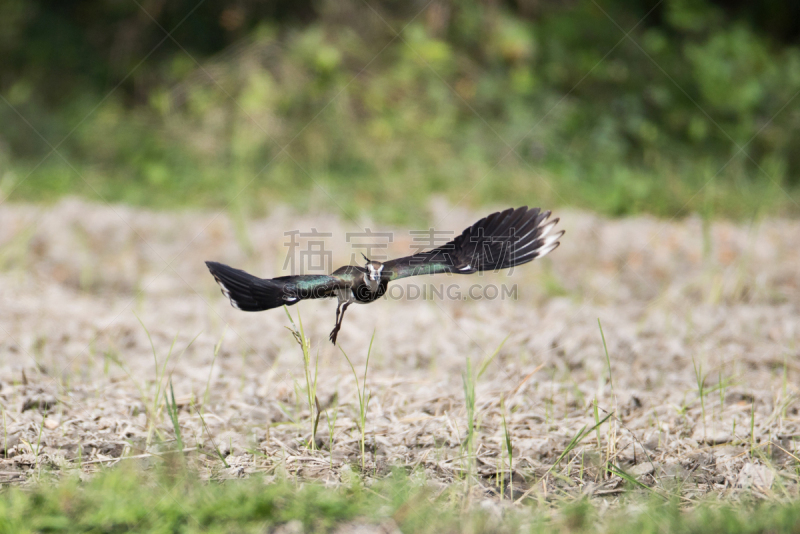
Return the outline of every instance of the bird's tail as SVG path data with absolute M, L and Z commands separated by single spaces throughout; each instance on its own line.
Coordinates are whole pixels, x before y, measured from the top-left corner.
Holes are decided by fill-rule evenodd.
M 286 284 L 274 279 L 261 279 L 241 270 L 216 262 L 207 261 L 206 264 L 209 270 L 219 285 L 223 294 L 229 299 L 233 307 L 245 311 L 261 311 L 296 303 L 297 299 L 287 295 Z
M 529 262 L 536 258 L 545 256 L 559 246 L 559 239 L 565 231 L 554 232 L 553 229 L 560 219 L 556 218 L 548 221 L 551 211 L 542 211 L 538 208 L 530 209 L 522 207 L 517 209 L 510 209 L 495 213 L 479 221 L 462 233 L 455 241 L 455 248 L 458 252 L 458 272 L 469 273 L 481 271 L 505 269 Z

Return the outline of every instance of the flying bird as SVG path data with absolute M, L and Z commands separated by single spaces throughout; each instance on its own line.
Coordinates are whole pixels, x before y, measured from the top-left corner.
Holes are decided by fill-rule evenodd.
M 524 206 L 516 209 L 511 208 L 485 217 L 466 229 L 452 241 L 428 251 L 384 262 L 370 260 L 364 256 L 365 266 L 346 265 L 327 275 L 296 275 L 265 279 L 258 278 L 246 272 L 217 262 L 207 261 L 206 265 L 233 307 L 243 311 L 255 312 L 295 304 L 301 300 L 336 297 L 338 301 L 335 326 L 329 337 L 335 346 L 346 309 L 354 302 L 368 304 L 383 296 L 390 281 L 413 276 L 443 273 L 468 274 L 484 271 L 506 269 L 527 263 L 538 257 L 543 257 L 557 248 L 564 231 L 552 232 L 559 219 L 548 220 L 552 212 Z

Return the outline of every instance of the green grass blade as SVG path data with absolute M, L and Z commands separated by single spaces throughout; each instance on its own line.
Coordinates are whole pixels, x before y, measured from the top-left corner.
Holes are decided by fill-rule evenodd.
M 477 379 L 480 379 L 487 369 L 490 364 L 500 351 L 506 342 L 509 338 L 511 334 L 508 334 L 498 346 L 492 354 L 482 362 L 479 372 L 477 374 Z
M 202 425 L 206 433 L 211 441 L 215 451 L 218 457 L 222 462 L 225 468 L 229 468 L 230 467 L 225 458 L 222 454 L 213 437 L 210 432 L 202 414 L 199 409 L 196 409 L 197 413 L 200 418 Z
M 138 321 L 143 328 L 147 336 L 150 343 L 154 359 L 155 369 L 158 370 L 158 366 L 157 355 L 156 350 L 149 331 L 137 313 L 133 312 Z
M 608 352 L 606 341 L 600 320 L 598 317 L 598 324 L 600 331 L 607 363 L 609 376 L 609 383 L 613 394 L 614 388 L 613 383 L 612 372 L 609 353 Z
M 563 452 L 559 456 L 552 466 L 548 470 L 545 474 L 545 477 L 556 468 L 563 458 L 569 454 L 583 439 L 593 431 L 612 417 L 613 412 L 607 415 L 593 426 L 593 427 L 587 430 L 587 426 L 585 425 L 575 434 Z
M 176 438 L 177 446 L 177 451 L 183 451 L 184 447 L 178 416 L 178 407 L 175 399 L 172 381 L 170 379 L 169 384 L 169 390 L 170 397 L 165 399 L 167 404 L 168 413 L 172 422 Z M 166 398 L 166 391 L 165 396 Z
M 215 347 L 207 381 L 207 382 L 203 398 L 203 404 L 204 410 L 210 399 L 210 382 L 212 377 L 213 369 L 216 360 L 221 347 L 223 341 L 227 332 L 227 325 L 226 325 Z
M 643 489 L 666 500 L 668 498 L 658 491 L 643 483 L 611 462 L 608 462 L 607 468 L 611 473 L 634 485 Z

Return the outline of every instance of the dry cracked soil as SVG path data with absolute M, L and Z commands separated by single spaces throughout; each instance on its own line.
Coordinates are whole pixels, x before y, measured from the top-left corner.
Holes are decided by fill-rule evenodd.
M 389 297 L 368 306 L 350 306 L 336 349 L 326 340 L 334 321 L 334 301 L 310 301 L 288 308 L 297 324 L 299 313 L 317 371 L 316 395 L 322 410 L 314 445 L 302 351 L 288 329 L 292 325 L 282 309 L 246 314 L 230 307 L 206 269 L 204 260 L 218 260 L 268 278 L 314 261 L 336 268 L 365 249 L 356 246 L 376 239 L 387 246 L 372 254 L 405 255 L 421 244 L 420 235 L 368 221 L 276 209 L 263 218 L 238 222 L 222 212 L 161 213 L 121 206 L 101 206 L 70 199 L 51 206 L 0 204 L 0 400 L 3 410 L 0 483 L 25 483 L 43 471 L 93 470 L 123 462 L 154 462 L 174 452 L 179 444 L 165 397 L 175 404 L 184 454 L 208 478 L 290 475 L 334 485 L 359 471 L 369 480 L 400 466 L 436 488 L 472 480 L 474 490 L 492 499 L 501 491 L 543 499 L 564 494 L 614 496 L 639 483 L 658 492 L 678 491 L 689 500 L 708 494 L 778 496 L 797 494 L 800 354 L 800 221 L 764 219 L 742 224 L 720 221 L 707 224 L 697 217 L 668 221 L 645 217 L 611 220 L 569 209 L 557 212 L 566 233 L 554 254 L 505 274 L 412 278 L 399 283 Z M 460 230 L 484 214 L 432 205 L 431 218 L 438 230 Z M 363 388 L 365 362 L 374 332 L 365 389 L 369 398 L 362 458 L 358 390 L 347 352 Z M 469 442 L 464 380 L 471 375 L 475 385 L 473 440 Z M 391 233 L 391 239 L 359 236 L 367 231 Z M 513 449 L 509 465 L 505 427 Z M 314 228 L 331 236 L 308 237 Z M 322 240 L 329 255 L 316 253 Z

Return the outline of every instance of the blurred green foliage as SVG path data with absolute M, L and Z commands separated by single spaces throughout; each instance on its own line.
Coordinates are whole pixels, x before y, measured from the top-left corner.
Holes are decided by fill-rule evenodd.
M 89 475 L 56 477 L 47 472 L 24 486 L 8 486 L 0 495 L 0 534 L 57 533 L 151 533 L 376 532 L 437 533 L 441 532 L 561 534 L 662 533 L 710 534 L 725 533 L 754 534 L 797 533 L 800 509 L 795 501 L 756 499 L 754 495 L 724 502 L 695 498 L 690 508 L 676 495 L 667 501 L 631 487 L 611 507 L 607 501 L 567 494 L 538 498 L 536 494 L 515 506 L 474 498 L 479 492 L 465 493 L 462 483 L 434 490 L 421 473 L 407 474 L 399 469 L 379 480 L 371 479 L 368 487 L 354 471 L 338 485 L 326 485 L 287 474 L 283 463 L 275 465 L 278 476 L 267 477 L 255 472 L 245 479 L 202 480 L 198 474 L 172 459 L 168 465 L 126 467 L 135 459 L 126 459 L 121 464 Z
M 706 0 L 530 2 L 347 2 L 290 3 L 158 2 L 126 3 L 91 1 L 70 3 L 7 1 L 0 10 L 0 198 L 46 200 L 77 192 L 92 198 L 162 207 L 193 205 L 233 208 L 252 215 L 278 203 L 356 213 L 365 210 L 382 219 L 399 222 L 424 214 L 432 195 L 466 205 L 497 204 L 572 205 L 614 215 L 648 212 L 669 217 L 690 212 L 737 217 L 800 212 L 800 114 L 800 50 L 792 41 L 795 29 L 773 13 L 797 14 L 793 3 L 767 2 L 774 10 Z

